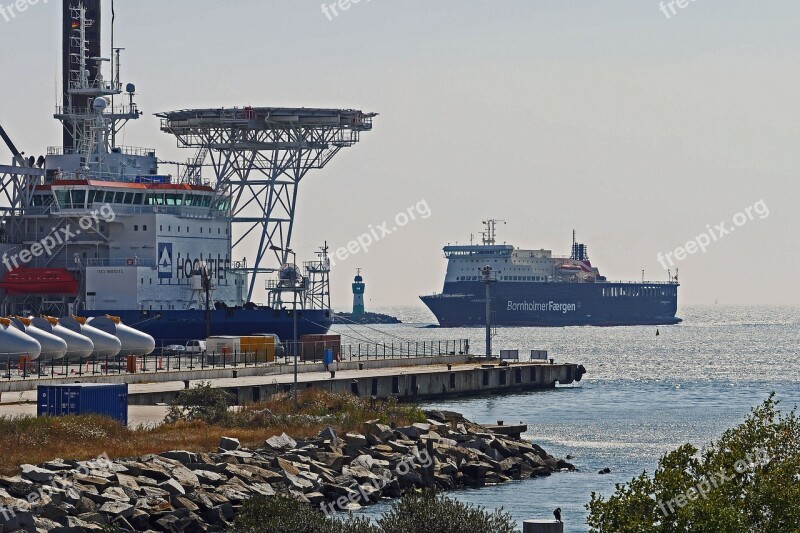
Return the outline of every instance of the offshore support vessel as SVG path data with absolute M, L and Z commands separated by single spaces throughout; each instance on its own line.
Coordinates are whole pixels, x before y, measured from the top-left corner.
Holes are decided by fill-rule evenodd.
M 309 170 L 322 168 L 342 149 L 357 144 L 362 132 L 371 131 L 374 114 L 348 109 L 273 108 L 193 109 L 158 114 L 163 132 L 176 136 L 179 147 L 193 149 L 193 156 L 172 175 L 161 172 L 155 150 L 120 145 L 116 142 L 126 123 L 143 115 L 135 102 L 135 85 L 120 82 L 120 48 L 114 47 L 112 27 L 110 54 L 104 57 L 101 44 L 101 0 L 63 0 L 63 101 L 53 116 L 63 124 L 63 146 L 48 148 L 45 156 L 25 158 L 0 125 L 0 134 L 14 156 L 12 165 L 0 167 L 0 245 L 0 313 L 4 315 L 98 316 L 113 315 L 162 342 L 178 343 L 210 336 L 274 333 L 283 338 L 292 338 L 295 311 L 298 335 L 326 333 L 334 318 L 330 306 L 328 246 L 301 267 L 289 262 L 298 184 Z M 257 287 L 268 297 L 265 305 L 252 303 Z M 204 179 L 203 169 L 211 167 L 215 178 Z
M 489 323 L 498 326 L 579 326 L 662 325 L 680 323 L 681 319 L 676 317 L 679 282 L 676 275 L 667 282 L 610 282 L 590 263 L 587 246 L 576 242 L 573 234 L 572 254 L 567 257 L 557 257 L 549 250 L 525 250 L 496 242 L 496 225 L 499 220 L 487 220 L 481 244 L 444 247 L 448 264 L 443 293 L 420 297 L 443 327 L 478 326 L 487 323 L 487 283 L 490 287 Z

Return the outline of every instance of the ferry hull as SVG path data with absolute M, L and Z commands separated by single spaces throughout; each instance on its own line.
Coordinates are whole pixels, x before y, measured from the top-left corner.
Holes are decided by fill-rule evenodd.
M 664 325 L 680 323 L 681 319 L 676 317 L 677 307 L 677 284 L 660 285 L 631 283 L 496 283 L 492 285 L 493 311 L 493 326 L 524 327 L 603 326 L 643 325 Z M 446 284 L 444 294 L 420 297 L 433 313 L 442 327 L 480 326 L 485 324 L 485 285 L 480 282 L 457 282 Z
M 124 324 L 150 335 L 155 339 L 157 346 L 176 344 L 184 345 L 188 340 L 207 339 L 205 311 L 197 310 L 142 311 L 138 310 L 128 311 L 93 310 L 80 312 L 81 316 L 89 317 L 111 315 L 118 316 Z M 291 310 L 253 309 L 230 308 L 211 311 L 211 336 L 245 336 L 260 333 L 273 333 L 278 335 L 281 340 L 291 340 L 293 336 L 293 319 Z M 298 310 L 297 323 L 297 337 L 309 334 L 326 334 L 332 323 L 332 313 L 328 310 Z

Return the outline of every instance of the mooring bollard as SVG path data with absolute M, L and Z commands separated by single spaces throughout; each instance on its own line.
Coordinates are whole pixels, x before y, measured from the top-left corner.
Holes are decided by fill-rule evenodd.
M 185 389 L 189 389 L 190 387 L 190 382 L 189 380 L 185 380 L 183 381 Z
M 359 363 L 359 370 L 363 370 L 364 368 L 364 363 Z
M 523 533 L 564 533 L 564 526 L 563 522 L 552 520 L 527 520 L 523 522 Z
M 330 370 L 330 375 L 331 379 L 335 378 L 336 371 L 334 370 Z

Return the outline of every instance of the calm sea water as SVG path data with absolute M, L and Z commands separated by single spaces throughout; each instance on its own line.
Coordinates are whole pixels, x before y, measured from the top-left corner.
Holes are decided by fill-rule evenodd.
M 530 427 L 525 437 L 543 446 L 550 453 L 561 458 L 569 454 L 579 471 L 478 489 L 452 492 L 453 497 L 490 508 L 502 507 L 521 523 L 523 519 L 550 518 L 555 507 L 561 507 L 567 531 L 587 531 L 585 505 L 594 491 L 607 496 L 613 493 L 615 483 L 625 482 L 645 470 L 652 472 L 662 454 L 682 444 L 706 445 L 739 421 L 774 391 L 786 410 L 800 403 L 800 307 L 742 307 L 714 305 L 682 308 L 679 314 L 685 323 L 666 327 L 640 327 L 606 328 L 500 328 L 494 340 L 494 349 L 547 350 L 559 361 L 582 363 L 589 372 L 580 384 L 540 392 L 435 402 L 424 406 L 458 411 L 476 422 L 524 422 Z M 379 310 L 400 317 L 405 325 L 335 328 L 345 336 L 416 341 L 468 338 L 475 353 L 484 341 L 481 328 L 450 329 L 430 328 L 435 321 L 423 308 L 391 308 Z M 378 516 L 389 504 L 381 504 L 362 511 L 369 516 Z M 613 473 L 599 476 L 598 471 L 608 466 Z

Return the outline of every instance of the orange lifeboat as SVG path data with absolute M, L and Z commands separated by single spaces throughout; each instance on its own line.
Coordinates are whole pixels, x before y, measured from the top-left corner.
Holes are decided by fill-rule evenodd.
M 23 295 L 55 294 L 76 296 L 79 289 L 79 283 L 68 269 L 46 268 L 31 268 L 21 267 L 5 274 L 0 285 L 10 296 Z

